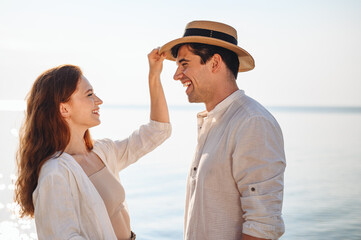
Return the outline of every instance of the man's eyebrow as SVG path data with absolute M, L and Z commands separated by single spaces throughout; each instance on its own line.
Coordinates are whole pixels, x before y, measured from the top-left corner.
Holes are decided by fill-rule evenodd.
M 183 58 L 179 60 L 178 63 L 187 62 L 191 61 L 184 58 Z

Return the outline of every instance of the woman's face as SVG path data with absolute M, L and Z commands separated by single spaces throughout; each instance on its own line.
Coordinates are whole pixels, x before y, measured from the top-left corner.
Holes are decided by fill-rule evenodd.
M 87 79 L 83 75 L 79 80 L 76 91 L 72 94 L 69 101 L 65 105 L 67 109 L 67 114 L 65 115 L 67 120 L 70 127 L 77 127 L 81 129 L 81 130 L 96 126 L 100 124 L 99 106 L 103 103 L 101 99 L 96 96 L 91 85 Z

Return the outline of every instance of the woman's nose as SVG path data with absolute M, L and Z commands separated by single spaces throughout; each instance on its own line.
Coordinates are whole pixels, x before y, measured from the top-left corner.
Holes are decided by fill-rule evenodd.
M 100 105 L 104 102 L 96 95 L 95 94 L 96 100 L 96 104 L 99 105 Z

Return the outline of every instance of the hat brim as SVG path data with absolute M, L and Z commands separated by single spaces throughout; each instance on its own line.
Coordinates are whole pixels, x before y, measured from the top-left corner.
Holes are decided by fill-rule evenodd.
M 189 36 L 176 39 L 167 43 L 160 48 L 159 53 L 166 53 L 166 59 L 173 61 L 177 60 L 171 55 L 171 49 L 175 46 L 179 44 L 188 43 L 201 43 L 206 44 L 213 45 L 225 48 L 234 52 L 238 55 L 239 61 L 240 63 L 238 72 L 245 72 L 251 70 L 255 67 L 255 62 L 252 56 L 245 50 L 235 45 L 222 40 L 207 37 L 199 36 Z

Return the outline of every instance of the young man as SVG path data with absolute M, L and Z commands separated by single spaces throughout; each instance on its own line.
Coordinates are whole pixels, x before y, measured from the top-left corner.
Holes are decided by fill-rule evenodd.
M 191 240 L 224 240 L 277 239 L 284 233 L 284 224 L 282 219 L 283 183 L 283 178 L 285 166 L 285 158 L 282 132 L 276 120 L 264 107 L 241 91 L 236 84 L 237 73 L 254 69 L 254 61 L 251 55 L 237 45 L 237 31 L 230 26 L 220 23 L 208 21 L 193 21 L 187 25 L 183 37 L 167 43 L 160 49 L 160 53 L 165 53 L 168 60 L 176 60 L 178 67 L 173 78 L 180 81 L 185 87 L 189 102 L 204 102 L 207 110 L 198 114 L 198 142 L 194 158 L 188 175 L 186 195 L 184 239 Z

